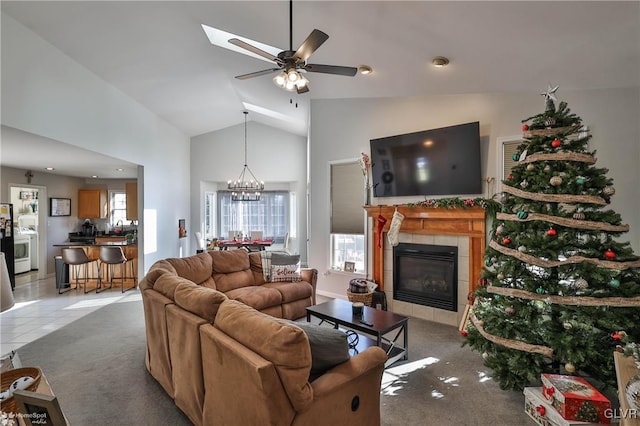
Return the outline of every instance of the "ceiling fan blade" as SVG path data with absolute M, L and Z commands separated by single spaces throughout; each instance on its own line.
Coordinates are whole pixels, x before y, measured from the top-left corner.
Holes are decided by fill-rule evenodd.
M 305 85 L 301 87 L 296 87 L 296 90 L 298 94 L 301 94 L 309 92 L 309 88 L 307 83 L 306 85 Z
M 228 42 L 230 39 L 235 38 L 239 39 L 268 53 L 276 57 L 283 49 L 276 47 L 270 46 L 260 42 L 215 28 L 202 24 L 201 25 L 203 30 L 207 36 L 211 44 L 262 60 L 272 62 L 272 60 L 260 55 L 251 52 L 243 48 L 234 45 Z
M 273 72 L 278 71 L 281 69 L 279 68 L 273 68 L 271 69 L 267 69 L 259 71 L 241 75 L 234 77 L 237 79 L 243 80 L 251 78 L 269 74 Z
M 297 62 L 305 62 L 310 57 L 312 53 L 320 47 L 329 37 L 326 33 L 316 29 L 314 29 L 300 46 L 297 50 L 294 56 Z
M 277 63 L 281 63 L 282 61 L 281 59 L 273 55 L 272 54 L 252 45 L 240 39 L 236 38 L 232 38 L 227 41 L 236 46 L 244 49 L 250 52 Z
M 331 74 L 345 76 L 355 76 L 357 72 L 357 68 L 353 67 L 341 66 L 328 65 L 314 64 L 308 64 L 303 67 L 306 71 L 311 72 Z

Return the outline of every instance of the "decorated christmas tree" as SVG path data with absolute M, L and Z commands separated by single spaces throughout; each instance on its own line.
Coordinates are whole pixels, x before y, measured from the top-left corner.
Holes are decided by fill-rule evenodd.
M 628 242 L 620 242 L 618 238 L 629 230 L 618 214 L 607 207 L 615 192 L 612 179 L 607 177 L 608 170 L 596 167 L 595 151 L 589 151 L 587 146 L 591 136 L 583 127 L 580 118 L 571 112 L 564 101 L 556 105 L 555 88 L 549 88 L 545 95 L 545 111 L 523 120 L 523 141 L 513 159 L 518 162 L 503 184 L 503 192 L 497 196 L 503 207 L 494 219 L 486 253 L 485 264 L 466 331 L 468 344 L 481 353 L 502 388 L 519 390 L 539 380 L 541 372 L 581 375 L 598 387 L 615 386 L 615 373 L 612 354 L 622 337 L 640 338 L 640 261 Z

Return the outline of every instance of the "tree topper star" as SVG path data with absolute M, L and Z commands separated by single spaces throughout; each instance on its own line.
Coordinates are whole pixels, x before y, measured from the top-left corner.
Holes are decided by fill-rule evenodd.
M 548 90 L 545 92 L 541 93 L 541 95 L 545 96 L 545 102 L 549 99 L 553 100 L 554 102 L 558 102 L 555 96 L 555 92 L 558 90 L 559 86 L 557 85 L 553 88 L 550 83 L 548 86 Z

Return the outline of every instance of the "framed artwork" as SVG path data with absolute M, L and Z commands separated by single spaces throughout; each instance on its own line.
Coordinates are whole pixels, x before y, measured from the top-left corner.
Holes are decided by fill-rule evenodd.
M 50 216 L 54 217 L 61 216 L 71 216 L 71 199 L 67 198 L 56 198 L 50 197 Z
M 56 396 L 51 395 L 22 390 L 16 390 L 13 394 L 17 407 L 22 419 L 27 426 L 43 425 L 54 426 L 66 426 L 67 424 Z
M 186 238 L 187 236 L 187 232 L 185 227 L 186 221 L 185 219 L 179 219 L 178 222 L 179 239 L 180 238 Z
M 30 200 L 32 197 L 33 193 L 29 191 L 20 191 L 20 199 L 23 200 Z
M 345 261 L 344 264 L 344 268 L 343 268 L 345 272 L 355 272 L 355 262 L 347 261 Z

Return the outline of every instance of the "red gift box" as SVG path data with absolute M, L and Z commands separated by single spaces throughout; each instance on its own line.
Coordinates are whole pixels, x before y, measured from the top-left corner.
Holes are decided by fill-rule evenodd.
M 542 374 L 542 394 L 561 415 L 564 419 L 609 424 L 611 415 L 611 404 L 609 400 L 584 379 L 576 376 L 547 374 Z

